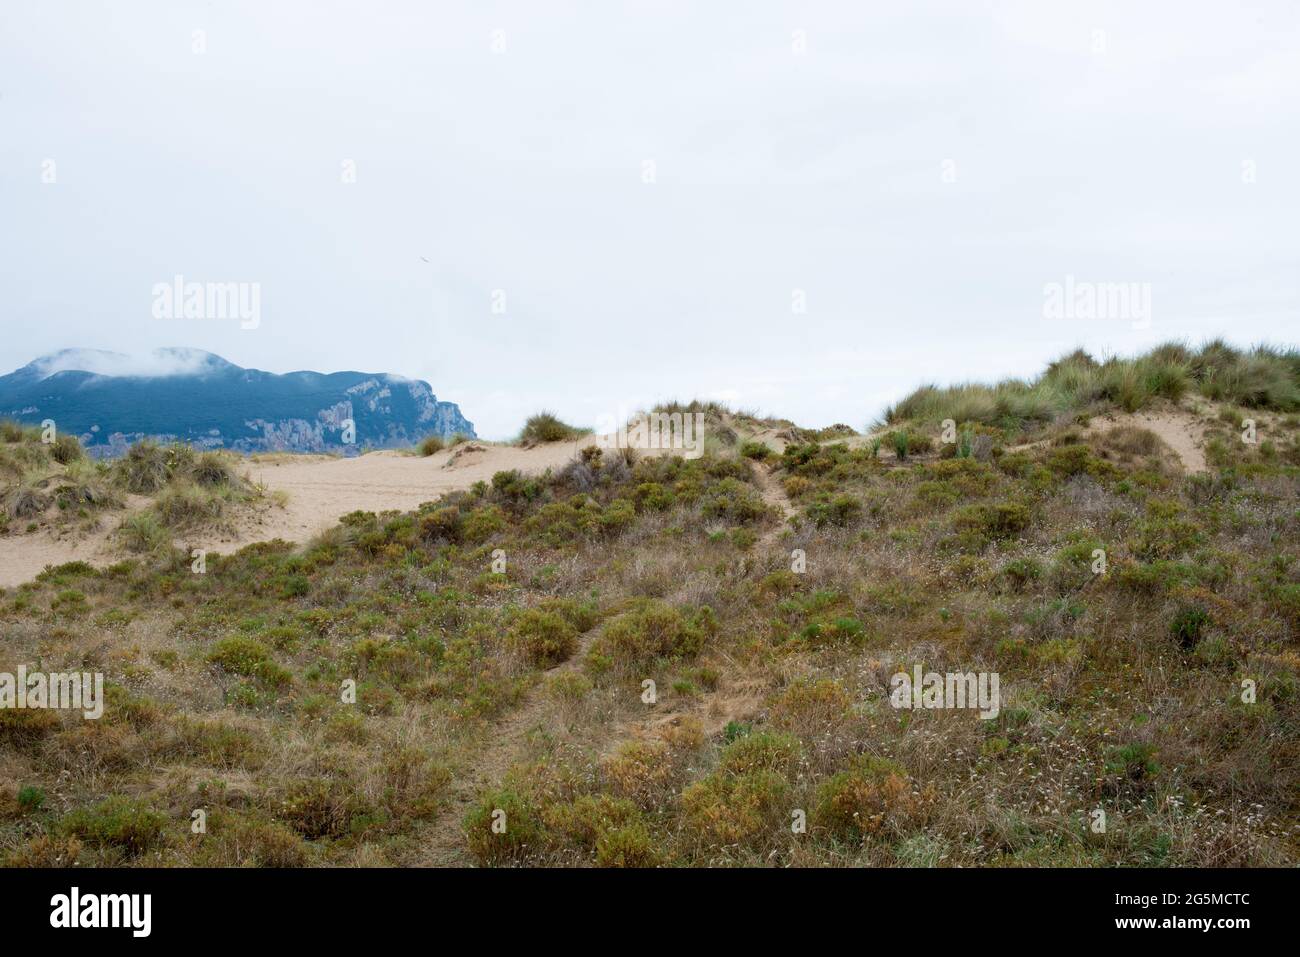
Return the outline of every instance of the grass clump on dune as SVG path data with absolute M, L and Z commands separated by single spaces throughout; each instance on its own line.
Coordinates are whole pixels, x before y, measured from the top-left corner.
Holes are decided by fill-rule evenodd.
M 153 502 L 146 510 L 129 516 L 118 529 L 125 547 L 134 552 L 157 552 L 169 539 L 169 530 L 190 530 L 218 523 L 226 514 L 229 505 L 252 501 L 261 495 L 261 491 L 238 476 L 228 455 L 213 451 L 196 453 L 191 447 L 179 444 L 163 447 L 147 440 L 135 444 L 113 467 L 113 476 L 119 486 L 133 493 L 153 495 Z
M 213 522 L 221 518 L 225 509 L 225 500 L 221 494 L 215 493 L 196 484 L 184 483 L 170 486 L 156 496 L 152 509 L 164 526 L 176 529 L 191 528 Z
M 123 504 L 121 494 L 111 485 L 109 469 L 101 463 L 95 463 L 83 458 L 78 458 L 67 465 L 54 490 L 55 502 L 63 509 L 84 509 L 117 508 Z
M 411 453 L 427 457 L 431 456 L 445 450 L 454 448 L 467 441 L 465 437 L 459 433 L 454 433 L 448 436 L 437 434 L 430 434 L 423 438 L 413 449 Z
M 50 453 L 54 461 L 64 465 L 68 465 L 75 461 L 80 460 L 83 456 L 83 451 L 77 437 L 66 434 L 59 434 L 51 444 Z
M 170 543 L 170 538 L 156 514 L 151 511 L 144 511 L 131 514 L 124 520 L 118 530 L 122 543 L 129 551 L 137 553 L 150 553 L 157 552 Z
M 590 429 L 576 427 L 566 423 L 549 411 L 543 411 L 530 417 L 526 422 L 518 440 L 520 445 L 529 445 L 572 440 L 591 434 Z
M 164 447 L 150 440 L 142 440 L 131 447 L 125 456 L 113 466 L 114 477 L 118 484 L 130 493 L 145 495 L 155 494 L 171 484 L 179 482 L 190 482 L 206 489 L 234 488 L 240 483 L 227 456 L 215 451 L 197 452 L 189 446 L 177 443 Z
M 188 478 L 200 487 L 210 489 L 236 486 L 238 480 L 230 463 L 220 454 L 212 452 L 203 452 L 196 457 L 188 465 L 186 472 Z
M 122 498 L 111 488 L 109 468 L 86 458 L 77 437 L 61 433 L 50 442 L 43 441 L 41 430 L 26 428 L 15 421 L 0 422 L 0 483 L 0 517 L 5 520 L 24 519 L 41 519 L 52 505 L 57 505 L 60 512 L 88 519 L 95 509 L 120 507 Z
M 123 458 L 115 464 L 115 478 L 127 491 L 136 494 L 152 494 L 166 485 L 170 477 L 170 470 L 166 451 L 156 443 L 148 440 L 144 440 L 134 444 Z
M 40 435 L 39 430 L 25 426 L 15 420 L 5 419 L 0 421 L 0 441 L 10 445 L 24 442 L 24 440 L 39 441 Z

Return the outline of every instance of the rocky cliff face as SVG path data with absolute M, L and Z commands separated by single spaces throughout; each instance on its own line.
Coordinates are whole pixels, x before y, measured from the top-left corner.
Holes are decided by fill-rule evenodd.
M 59 430 L 77 435 L 93 456 L 121 455 L 131 443 L 145 437 L 184 441 L 203 448 L 225 448 L 237 451 L 342 452 L 411 445 L 428 435 L 475 437 L 474 428 L 454 403 L 439 401 L 428 383 L 385 374 L 296 372 L 279 375 L 236 366 L 215 355 L 194 350 L 159 350 L 146 360 L 87 350 L 69 350 L 39 359 L 0 379 L 0 416 L 33 424 L 51 418 Z

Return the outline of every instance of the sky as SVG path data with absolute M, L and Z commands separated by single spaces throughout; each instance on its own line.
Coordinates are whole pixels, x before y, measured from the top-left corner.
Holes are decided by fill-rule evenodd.
M 0 373 L 72 346 L 142 355 L 157 347 L 195 347 L 255 369 L 386 372 L 427 380 L 440 399 L 457 402 L 483 438 L 506 438 L 543 407 L 583 425 L 672 398 L 710 397 L 814 427 L 841 422 L 860 428 L 919 384 L 1029 376 L 1072 347 L 1125 356 L 1167 340 L 1296 343 L 1300 300 L 1300 4 L 1285 2 L 717 2 L 239 2 L 5 0 L 0 35 Z M 256 322 L 230 313 L 188 318 L 158 297 L 179 275 L 185 283 L 235 283 L 256 294 Z M 1044 303 L 1065 284 L 1135 284 L 1131 307 L 1052 313 Z

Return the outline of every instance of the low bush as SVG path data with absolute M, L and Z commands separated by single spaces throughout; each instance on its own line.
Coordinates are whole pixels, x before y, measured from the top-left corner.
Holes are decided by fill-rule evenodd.
M 589 434 L 591 430 L 572 426 L 564 422 L 551 412 L 543 411 L 528 418 L 519 437 L 519 443 L 527 445 L 573 440 Z
M 151 808 L 147 805 L 127 797 L 114 795 L 92 806 L 78 809 L 65 816 L 60 823 L 60 832 L 92 845 L 118 848 L 132 855 L 137 855 L 161 843 L 167 819 L 166 815 Z

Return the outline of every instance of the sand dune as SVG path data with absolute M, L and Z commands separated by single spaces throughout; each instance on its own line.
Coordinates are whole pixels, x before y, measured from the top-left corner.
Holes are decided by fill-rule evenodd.
M 425 458 L 393 451 L 375 452 L 352 458 L 283 455 L 251 459 L 245 473 L 270 491 L 287 493 L 284 507 L 266 505 L 242 516 L 231 529 L 178 536 L 177 545 L 227 553 L 254 542 L 278 539 L 301 544 L 336 523 L 339 517 L 353 511 L 411 510 L 450 491 L 467 489 L 499 471 L 515 469 L 531 475 L 559 469 L 576 458 L 581 448 L 599 441 L 591 437 L 524 448 L 474 440 Z M 89 535 L 56 537 L 46 531 L 0 537 L 0 587 L 11 587 L 33 579 L 44 567 L 80 559 L 102 567 L 123 558 L 112 537 L 125 512 L 106 515 L 101 529 Z M 1201 420 L 1185 409 L 1170 409 L 1131 415 L 1115 414 L 1095 419 L 1090 430 L 1100 432 L 1121 424 L 1151 429 L 1170 447 L 1188 473 L 1206 471 Z M 751 436 L 780 452 L 786 444 L 778 430 L 768 429 Z M 147 500 L 133 496 L 127 510 L 145 507 Z M 862 444 L 870 438 L 854 437 L 850 444 Z M 761 486 L 769 493 L 770 479 Z
M 475 441 L 425 458 L 394 452 L 378 452 L 347 459 L 280 459 L 267 463 L 252 462 L 248 475 L 271 490 L 281 490 L 289 494 L 287 507 L 269 512 L 261 522 L 228 541 L 217 540 L 228 547 L 276 537 L 299 543 L 336 523 L 339 517 L 352 511 L 411 510 L 448 492 L 469 488 L 479 481 L 489 481 L 496 472 L 515 469 L 532 475 L 562 468 L 575 458 L 582 446 L 593 444 L 592 438 L 549 444 L 527 449 Z
M 339 517 L 353 511 L 411 510 L 450 491 L 468 489 L 479 481 L 490 481 L 494 472 L 517 469 L 530 475 L 561 468 L 577 457 L 579 450 L 597 440 L 588 436 L 579 440 L 546 444 L 528 448 L 473 441 L 425 458 L 388 450 L 350 458 L 279 456 L 249 460 L 245 473 L 270 491 L 284 491 L 288 496 L 284 507 L 265 506 L 242 517 L 231 530 L 177 536 L 178 546 L 227 553 L 254 542 L 277 538 L 301 544 L 336 523 Z M 106 514 L 100 529 L 92 534 L 55 536 L 46 531 L 0 537 L 0 587 L 12 587 L 30 580 L 47 566 L 80 560 L 102 567 L 124 558 L 113 539 L 113 531 L 130 510 L 146 507 L 148 499 L 134 498 L 126 511 Z

